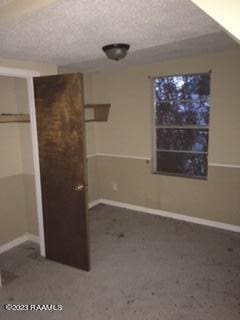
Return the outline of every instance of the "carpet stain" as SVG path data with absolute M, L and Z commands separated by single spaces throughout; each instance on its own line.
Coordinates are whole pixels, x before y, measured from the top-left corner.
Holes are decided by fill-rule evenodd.
M 16 280 L 19 276 L 12 272 L 10 272 L 6 270 L 1 270 L 2 282 L 2 283 L 4 286 L 9 284 L 10 283 L 11 283 Z
M 117 236 L 119 238 L 124 238 L 125 236 L 125 234 L 123 233 L 118 233 Z
M 129 305 L 134 303 L 136 301 L 132 299 L 128 299 L 130 300 L 127 300 L 127 304 Z

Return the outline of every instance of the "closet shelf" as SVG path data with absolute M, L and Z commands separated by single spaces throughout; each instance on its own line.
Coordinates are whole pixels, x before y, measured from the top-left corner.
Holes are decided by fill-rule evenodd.
M 30 122 L 30 118 L 29 114 L 0 114 L 0 123 L 5 123 L 20 122 L 27 123 L 25 122 Z
M 85 122 L 101 122 L 106 121 L 108 120 L 109 110 L 111 106 L 111 104 L 86 104 L 85 103 L 84 108 L 89 109 L 93 109 L 93 118 L 89 119 L 85 119 Z

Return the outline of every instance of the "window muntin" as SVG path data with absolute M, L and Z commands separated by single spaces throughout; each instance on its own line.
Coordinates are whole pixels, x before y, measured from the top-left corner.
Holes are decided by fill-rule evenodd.
M 198 74 L 170 76 L 155 78 L 153 82 L 154 92 L 154 125 L 153 142 L 154 172 L 158 173 L 191 177 L 203 178 L 207 178 L 208 156 L 209 116 L 210 102 L 210 73 Z

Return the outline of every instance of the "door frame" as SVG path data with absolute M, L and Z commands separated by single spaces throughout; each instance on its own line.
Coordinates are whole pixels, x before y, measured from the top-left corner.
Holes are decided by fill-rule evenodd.
M 38 141 L 37 128 L 36 115 L 34 93 L 33 78 L 40 76 L 40 72 L 34 70 L 13 68 L 4 67 L 0 67 L 0 76 L 20 78 L 26 79 L 27 82 L 28 100 L 30 116 L 30 122 L 32 145 L 33 154 L 34 170 L 35 190 L 36 194 L 37 214 L 38 222 L 39 238 L 40 250 L 41 256 L 46 257 L 45 244 L 44 233 L 43 214 L 42 201 L 41 184 L 40 171 L 39 156 Z

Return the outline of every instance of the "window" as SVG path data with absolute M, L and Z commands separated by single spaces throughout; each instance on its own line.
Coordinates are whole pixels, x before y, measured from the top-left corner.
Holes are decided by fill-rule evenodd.
M 154 118 L 153 147 L 154 173 L 200 178 L 206 178 L 208 167 L 208 147 L 209 125 L 210 91 L 210 73 L 201 74 L 179 75 L 154 78 L 153 82 L 154 92 Z

